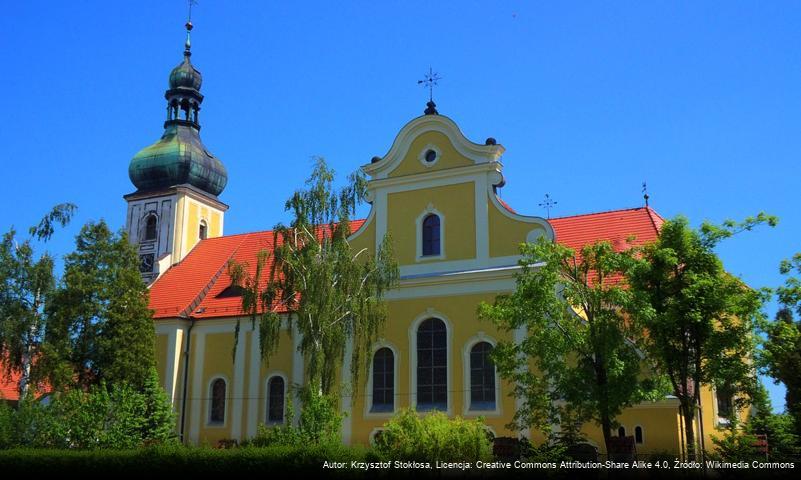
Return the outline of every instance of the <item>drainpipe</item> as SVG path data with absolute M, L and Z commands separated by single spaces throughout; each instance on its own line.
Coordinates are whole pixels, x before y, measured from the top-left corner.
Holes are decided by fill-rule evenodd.
M 187 399 L 188 389 L 188 381 L 190 361 L 190 355 L 189 357 L 191 338 L 191 333 L 196 321 L 193 317 L 190 316 L 191 323 L 187 331 L 186 340 L 183 354 L 184 362 L 184 370 L 182 392 L 181 419 L 180 424 L 180 440 L 184 445 L 186 442 L 185 428 Z

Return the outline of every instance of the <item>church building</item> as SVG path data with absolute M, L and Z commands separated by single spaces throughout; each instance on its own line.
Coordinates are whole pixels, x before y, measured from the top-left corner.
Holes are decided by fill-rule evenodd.
M 366 218 L 353 222 L 352 247 L 376 251 L 385 234 L 391 233 L 400 270 L 400 284 L 387 295 L 389 317 L 372 351 L 369 371 L 359 377 L 359 385 L 342 384 L 340 406 L 346 414 L 341 435 L 345 444 L 368 444 L 386 421 L 402 408 L 414 407 L 419 411 L 441 410 L 451 416 L 482 417 L 495 436 L 529 436 L 535 444 L 544 441 L 539 432 L 513 432 L 506 429 L 521 401 L 510 395 L 513 386 L 499 377 L 488 355 L 500 339 L 522 341 L 528 333 L 522 328 L 510 336 L 477 317 L 478 304 L 514 290 L 521 243 L 544 237 L 575 249 L 602 239 L 624 249 L 630 236 L 639 244 L 656 240 L 663 219 L 649 206 L 550 219 L 518 213 L 498 196 L 497 189 L 504 184 L 502 157 L 505 148 L 492 138 L 477 142 L 465 137 L 455 121 L 439 113 L 430 101 L 423 115 L 409 120 L 394 136 L 387 131 L 387 153 L 360 167 L 368 176 L 370 211 Z M 140 252 L 142 277 L 150 286 L 150 305 L 155 317 L 158 373 L 177 413 L 179 434 L 185 443 L 214 445 L 224 439 L 244 440 L 256 434 L 258 424 L 275 425 L 287 422 L 287 403 L 296 402 L 291 386 L 304 384 L 304 359 L 298 351 L 299 333 L 285 328 L 279 348 L 267 364 L 260 359 L 259 336 L 241 310 L 241 301 L 226 271 L 229 259 L 255 266 L 257 252 L 270 248 L 274 237 L 269 231 L 224 235 L 224 217 L 229 207 L 219 198 L 229 180 L 223 162 L 208 151 L 199 137 L 202 76 L 192 63 L 189 36 L 192 26 L 189 22 L 183 61 L 170 72 L 162 139 L 137 153 L 129 164 L 129 176 L 136 190 L 124 197 L 127 203 L 126 230 Z M 620 426 L 615 435 L 634 437 L 637 453 L 679 452 L 683 449 L 678 400 L 669 397 L 628 408 L 618 419 Z M 713 390 L 704 389 L 702 408 L 707 447 L 712 447 L 708 436 L 727 419 L 718 416 L 718 403 Z M 597 425 L 585 425 L 586 438 L 603 453 L 603 437 Z M 238 317 L 244 320 L 235 340 L 235 327 Z M 349 371 L 350 355 L 346 354 L 342 371 Z

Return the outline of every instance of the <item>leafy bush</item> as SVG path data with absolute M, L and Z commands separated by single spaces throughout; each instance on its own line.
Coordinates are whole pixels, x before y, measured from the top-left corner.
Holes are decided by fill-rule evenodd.
M 404 409 L 384 425 L 384 430 L 375 438 L 375 450 L 384 457 L 398 460 L 451 461 L 472 461 L 492 458 L 492 448 L 489 434 L 482 419 L 466 420 L 459 417 L 449 419 L 442 411 L 421 415 L 412 409 Z
M 159 386 L 156 373 L 154 368 L 142 392 L 138 391 L 125 384 L 111 387 L 104 385 L 93 387 L 87 392 L 75 390 L 53 395 L 49 403 L 31 399 L 22 400 L 16 411 L 6 409 L 0 412 L 0 448 L 24 447 L 76 449 L 116 449 L 135 448 L 147 444 L 170 443 L 176 441 L 174 416 L 165 393 Z
M 267 447 L 280 445 L 289 446 L 304 445 L 327 446 L 336 446 L 341 445 L 340 431 L 344 415 L 338 412 L 336 398 L 332 395 L 324 395 L 306 390 L 301 395 L 303 406 L 297 426 L 293 424 L 294 412 L 291 400 L 287 405 L 284 424 L 273 426 L 259 425 L 257 435 L 249 441 L 243 442 L 243 446 Z

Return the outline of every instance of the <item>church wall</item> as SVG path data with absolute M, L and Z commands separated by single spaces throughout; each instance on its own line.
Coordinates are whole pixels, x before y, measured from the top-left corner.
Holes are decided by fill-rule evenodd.
M 512 386 L 501 380 L 496 398 L 499 407 L 497 412 L 472 412 L 468 410 L 466 394 L 469 390 L 469 372 L 465 371 L 465 347 L 475 341 L 480 334 L 491 343 L 503 339 L 509 339 L 508 335 L 498 332 L 491 323 L 478 320 L 476 310 L 480 301 L 494 301 L 494 293 L 493 294 L 462 295 L 389 301 L 389 317 L 378 344 L 389 346 L 396 354 L 396 411 L 413 405 L 416 396 L 411 381 L 417 375 L 412 366 L 412 338 L 416 333 L 415 325 L 421 321 L 431 317 L 443 318 L 449 327 L 448 356 L 449 376 L 449 414 L 471 418 L 483 416 L 487 424 L 498 435 L 512 434 L 505 427 L 514 411 L 515 401 L 509 395 Z M 353 398 L 352 443 L 367 444 L 371 434 L 391 417 L 390 413 L 369 413 L 371 392 L 368 387 L 369 374 L 362 374 L 360 378 L 360 384 Z
M 525 223 L 514 219 L 499 210 L 491 201 L 488 210 L 488 224 L 490 232 L 489 245 L 489 252 L 491 257 L 503 257 L 517 255 L 521 254 L 519 248 L 520 243 L 526 242 L 531 231 L 541 231 L 545 235 L 545 230 L 538 225 L 530 223 Z
M 205 354 L 200 385 L 201 389 L 199 443 L 215 446 L 218 440 L 230 438 L 232 426 L 234 422 L 233 414 L 234 392 L 234 367 L 231 355 L 234 341 L 233 333 L 224 332 L 205 334 Z M 225 422 L 221 425 L 209 425 L 209 415 L 211 398 L 210 391 L 211 381 L 218 377 L 224 378 L 226 382 Z
M 157 370 L 160 379 L 162 379 L 162 385 L 165 389 L 166 387 L 165 381 L 167 377 L 166 371 L 167 359 L 168 336 L 165 334 L 156 334 L 156 344 L 155 355 Z
M 387 225 L 394 242 L 396 259 L 400 265 L 409 265 L 432 260 L 418 259 L 417 254 L 420 234 L 418 230 L 418 221 L 429 211 L 440 214 L 443 228 L 444 248 L 442 260 L 462 260 L 475 258 L 476 250 L 474 186 L 472 182 L 454 184 L 420 190 L 403 191 L 388 194 L 387 211 Z
M 388 177 L 397 177 L 470 165 L 474 163 L 458 153 L 447 136 L 442 133 L 434 131 L 429 131 L 421 134 L 411 143 L 403 159 L 396 169 L 390 173 Z M 433 149 L 439 153 L 436 161 L 429 165 L 422 159 L 427 149 Z

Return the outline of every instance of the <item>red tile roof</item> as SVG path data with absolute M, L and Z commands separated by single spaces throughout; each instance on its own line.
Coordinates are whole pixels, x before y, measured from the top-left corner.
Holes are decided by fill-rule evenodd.
M 190 314 L 199 319 L 231 316 L 241 314 L 241 296 L 218 297 L 231 284 L 226 267 L 229 259 L 246 264 L 251 275 L 255 269 L 257 252 L 272 248 L 273 231 L 264 231 L 208 239 L 201 241 L 182 261 L 165 272 L 150 288 L 150 305 L 156 319 L 182 317 Z M 648 207 L 644 207 L 549 219 L 559 242 L 577 251 L 585 245 L 601 240 L 608 240 L 619 250 L 626 249 L 628 237 L 635 237 L 634 245 L 656 240 L 659 229 L 664 221 L 658 214 Z M 354 220 L 351 225 L 354 231 L 363 225 L 364 220 Z M 512 209 L 504 204 L 505 208 Z
M 250 275 L 255 273 L 257 253 L 263 250 L 271 250 L 274 242 L 272 230 L 206 239 L 199 242 L 181 262 L 167 270 L 150 288 L 150 307 L 154 312 L 154 318 L 173 318 L 191 314 L 196 318 L 209 318 L 230 316 L 241 314 L 241 296 L 219 297 L 220 293 L 232 284 L 227 271 L 228 260 L 232 260 L 245 265 Z M 352 220 L 351 225 L 352 232 L 361 227 L 365 220 Z M 269 259 L 264 271 L 270 267 Z
M 602 240 L 607 240 L 619 251 L 628 248 L 627 238 L 633 237 L 633 245 L 641 245 L 657 239 L 659 229 L 665 220 L 649 207 L 618 210 L 557 218 L 553 218 L 549 220 L 554 229 L 557 242 L 578 251 L 584 246 Z
M 20 376 L 19 372 L 12 372 L 10 378 L 5 375 L 0 373 L 0 400 L 6 400 L 15 401 L 19 400 L 18 384 Z M 0 372 L 3 372 L 3 366 L 0 362 Z

